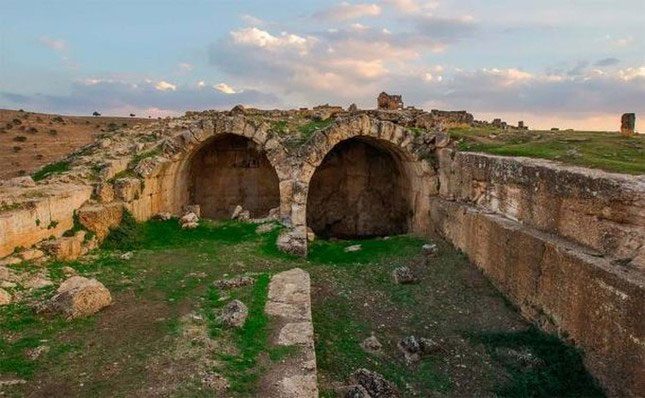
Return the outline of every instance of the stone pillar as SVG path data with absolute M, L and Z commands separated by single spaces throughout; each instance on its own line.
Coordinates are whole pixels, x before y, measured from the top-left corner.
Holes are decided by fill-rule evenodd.
M 630 136 L 634 135 L 635 131 L 635 126 L 636 118 L 635 113 L 624 113 L 621 118 L 621 134 L 625 136 Z

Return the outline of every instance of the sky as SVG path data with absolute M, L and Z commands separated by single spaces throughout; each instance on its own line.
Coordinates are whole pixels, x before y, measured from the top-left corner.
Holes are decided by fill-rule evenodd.
M 347 107 L 353 102 L 363 109 L 374 108 L 380 91 L 401 94 L 406 104 L 425 109 L 466 110 L 482 121 L 500 117 L 512 123 L 523 120 L 533 128 L 566 128 L 618 131 L 621 113 L 636 112 L 638 130 L 645 111 L 645 10 L 644 0 L 388 0 L 356 1 L 126 0 L 0 0 L 0 108 L 83 115 L 98 111 L 105 115 L 171 116 L 183 114 L 186 110 L 229 109 L 238 104 L 263 108 L 299 108 L 328 103 Z

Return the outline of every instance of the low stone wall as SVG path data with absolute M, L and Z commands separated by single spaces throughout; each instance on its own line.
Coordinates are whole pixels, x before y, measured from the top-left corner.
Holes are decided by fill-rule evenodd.
M 440 195 L 431 199 L 430 216 L 436 231 L 462 250 L 519 309 L 524 316 L 547 331 L 555 332 L 584 349 L 586 366 L 612 396 L 638 396 L 645 388 L 645 378 L 642 369 L 645 358 L 645 246 L 645 178 L 564 166 L 552 162 L 534 159 L 503 157 L 473 153 L 458 153 L 444 149 L 439 152 Z
M 543 231 L 558 235 L 580 244 L 602 255 L 608 255 L 626 263 L 639 256 L 645 257 L 645 177 L 624 175 L 577 167 L 567 166 L 546 160 L 497 156 L 477 153 L 455 152 L 449 149 L 438 150 L 440 187 L 440 196 L 446 199 L 468 203 L 488 211 L 496 213 Z
M 268 299 L 264 311 L 271 316 L 272 330 L 269 343 L 275 346 L 292 347 L 295 351 L 289 354 L 280 364 L 271 367 L 263 379 L 262 385 L 263 395 L 268 398 L 318 398 L 315 348 L 314 347 L 314 333 L 311 312 L 310 285 L 310 277 L 306 271 L 297 268 L 274 275 L 269 286 Z
M 88 185 L 66 184 L 52 184 L 43 186 L 25 187 L 0 187 L 0 195 L 4 202 L 0 204 L 7 209 L 0 212 L 0 258 L 9 255 L 18 247 L 27 248 L 49 237 L 59 237 L 73 226 L 74 212 L 91 197 L 92 187 Z

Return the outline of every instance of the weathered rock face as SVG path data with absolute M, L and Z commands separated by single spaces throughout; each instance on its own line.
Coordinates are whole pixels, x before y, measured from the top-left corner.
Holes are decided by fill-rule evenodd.
M 45 313 L 57 313 L 61 314 L 68 319 L 72 319 L 91 315 L 111 304 L 112 300 L 110 293 L 103 284 L 94 279 L 89 279 L 78 276 L 73 276 L 62 283 L 58 289 L 57 294 L 50 299 L 39 311 Z
M 635 113 L 624 113 L 621 118 L 621 134 L 627 136 L 631 136 L 635 133 L 635 129 L 636 117 Z
M 91 205 L 83 206 L 77 213 L 78 219 L 82 226 L 96 235 L 99 240 L 103 240 L 109 234 L 110 230 L 118 226 L 122 220 L 123 212 L 123 205 L 120 203 L 109 203 L 111 204 Z
M 388 153 L 378 149 L 368 143 L 358 140 L 350 140 L 337 145 L 318 168 L 310 182 L 307 209 L 307 223 L 316 235 L 324 237 L 340 237 L 347 238 L 392 235 L 408 232 L 411 209 L 410 199 L 408 195 L 410 182 L 397 165 L 396 160 Z
M 199 203 L 204 217 L 220 219 L 228 218 L 235 207 L 240 205 L 251 213 L 251 217 L 258 217 L 266 215 L 270 209 L 280 206 L 279 181 L 275 171 L 265 155 L 259 151 L 256 145 L 248 139 L 243 137 L 230 135 L 214 140 L 197 153 L 191 168 L 190 196 L 193 203 Z
M 560 165 L 543 160 L 501 157 L 474 153 L 455 153 L 445 150 L 439 153 L 441 190 L 439 196 L 431 200 L 431 218 L 437 230 L 468 256 L 512 302 L 519 307 L 523 315 L 545 329 L 565 336 L 585 351 L 585 364 L 612 396 L 637 396 L 642 389 L 640 358 L 645 357 L 645 349 L 641 343 L 645 332 L 642 320 L 645 316 L 645 280 L 642 263 L 645 234 L 645 180 L 641 177 L 620 175 Z

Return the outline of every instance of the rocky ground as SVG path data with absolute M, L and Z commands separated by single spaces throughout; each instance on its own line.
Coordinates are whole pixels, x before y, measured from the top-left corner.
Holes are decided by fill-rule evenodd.
M 0 180 L 33 173 L 44 165 L 53 164 L 60 161 L 68 155 L 84 146 L 93 142 L 102 135 L 109 135 L 118 129 L 130 127 L 136 124 L 147 124 L 153 120 L 134 117 L 130 118 L 120 117 L 64 116 L 23 111 L 0 109 Z
M 583 367 L 578 353 L 555 338 L 533 330 L 464 257 L 440 239 L 432 241 L 436 246 L 415 237 L 405 236 L 358 241 L 314 241 L 307 260 L 281 254 L 274 245 L 280 229 L 243 222 L 211 222 L 204 219 L 184 230 L 176 219 L 138 224 L 126 222 L 108 238 L 102 247 L 75 261 L 44 262 L 26 261 L 0 268 L 0 278 L 8 303 L 0 307 L 0 395 L 22 396 L 261 396 L 266 370 L 279 366 L 295 352 L 269 346 L 271 319 L 264 314 L 270 275 L 299 266 L 311 275 L 314 325 L 319 387 L 322 396 L 341 396 L 356 391 L 374 396 L 600 396 Z

